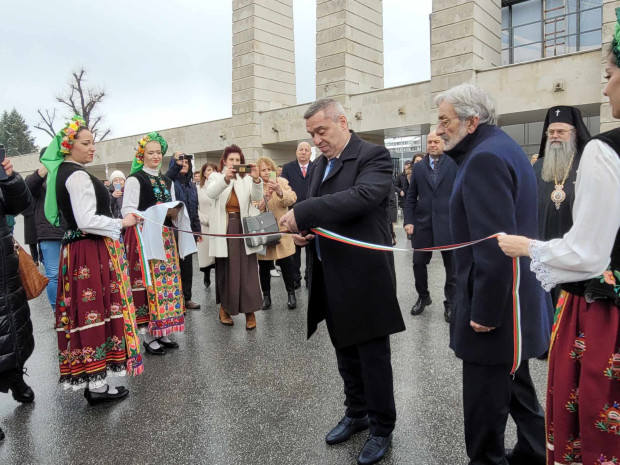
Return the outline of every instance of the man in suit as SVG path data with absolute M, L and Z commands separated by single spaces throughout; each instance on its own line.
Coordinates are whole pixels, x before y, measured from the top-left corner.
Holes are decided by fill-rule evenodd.
M 427 154 L 421 162 L 414 165 L 404 207 L 404 229 L 408 235 L 412 234 L 412 245 L 414 249 L 452 244 L 449 223 L 449 203 L 457 170 L 456 164 L 443 153 L 443 141 L 434 131 L 427 136 Z M 432 252 L 413 252 L 413 271 L 418 299 L 411 311 L 411 315 L 420 315 L 432 302 L 428 287 L 428 277 L 427 268 L 432 256 Z M 444 318 L 446 322 L 450 321 L 451 312 L 456 280 L 453 251 L 441 251 L 446 274 L 444 289 Z
M 512 377 L 510 373 L 515 357 L 514 349 L 515 335 L 513 330 L 512 261 L 501 252 L 495 240 L 487 240 L 472 246 L 456 250 L 457 286 L 451 322 L 450 346 L 463 362 L 463 397 L 466 447 L 471 464 L 545 464 L 545 449 L 544 416 L 529 373 L 528 360 L 543 354 L 549 346 L 551 304 L 530 268 L 530 258 L 522 258 L 519 294 L 521 313 L 521 364 Z M 444 140 L 445 152 L 459 166 L 450 203 L 450 224 L 454 243 L 461 243 L 486 237 L 499 232 L 537 237 L 537 192 L 534 171 L 521 147 L 496 125 L 497 117 L 494 103 L 485 91 L 470 84 L 462 84 L 436 97 L 439 124 L 436 133 Z M 517 425 L 517 443 L 513 451 L 506 453 L 504 446 L 505 427 L 509 413 Z
M 390 445 L 396 417 L 394 401 L 389 335 L 405 329 L 396 294 L 396 280 L 392 253 L 357 247 L 307 233 L 310 228 L 322 227 L 350 238 L 390 246 L 391 238 L 387 216 L 392 170 L 391 157 L 386 148 L 363 141 L 350 131 L 342 105 L 333 99 L 320 99 L 313 103 L 305 113 L 306 129 L 323 155 L 315 163 L 309 181 L 308 199 L 298 204 L 281 218 L 281 223 L 290 230 L 302 232 L 294 239 L 299 246 L 308 246 L 313 256 L 308 307 L 308 338 L 313 334 L 322 320 L 326 321 L 331 340 L 335 348 L 339 371 L 344 382 L 346 412 L 344 418 L 325 436 L 328 445 L 347 441 L 353 434 L 368 428 L 370 433 L 358 458 L 360 464 L 376 463 L 382 458 Z
M 308 181 L 313 164 L 310 160 L 311 154 L 311 147 L 309 143 L 305 142 L 299 142 L 296 152 L 296 161 L 289 162 L 282 167 L 282 172 L 281 176 L 287 180 L 292 189 L 297 194 L 297 203 L 306 199 L 308 188 Z M 293 258 L 294 262 L 295 279 L 294 284 L 296 289 L 301 288 L 301 255 L 302 247 L 296 246 L 295 254 Z M 304 280 L 308 286 L 308 274 L 312 264 L 309 254 L 306 254 L 306 267 L 304 275 Z

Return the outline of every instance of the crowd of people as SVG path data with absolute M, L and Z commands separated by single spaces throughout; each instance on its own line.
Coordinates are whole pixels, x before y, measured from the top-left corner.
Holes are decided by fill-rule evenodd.
M 443 316 L 450 325 L 450 346 L 462 363 L 463 405 L 466 450 L 471 464 L 614 464 L 620 459 L 620 128 L 591 137 L 579 109 L 563 105 L 548 109 L 536 162 L 532 164 L 520 146 L 497 126 L 498 115 L 492 97 L 474 84 L 462 84 L 437 95 L 438 125 L 427 137 L 427 153 L 413 158 L 393 183 L 391 156 L 385 147 L 368 143 L 351 131 L 342 104 L 330 98 L 311 103 L 304 116 L 306 130 L 321 155 L 311 162 L 311 144 L 300 142 L 295 159 L 279 168 L 269 156 L 248 163 L 240 146 L 227 146 L 218 164 L 206 163 L 194 173 L 192 156 L 175 151 L 164 174 L 161 167 L 169 143 L 155 131 L 140 138 L 129 175 L 115 170 L 104 183 L 84 169 L 96 153 L 93 135 L 82 118 L 76 115 L 41 153 L 42 166 L 23 181 L 7 158 L 1 164 L 8 178 L 0 181 L 0 253 L 4 258 L 0 278 L 0 390 L 27 404 L 36 396 L 23 379 L 25 364 L 35 347 L 29 307 L 17 271 L 18 264 L 7 216 L 25 212 L 33 220 L 40 254 L 48 278 L 47 297 L 54 311 L 61 385 L 81 391 L 90 405 L 126 398 L 129 389 L 110 383 L 110 377 L 141 374 L 145 365 L 144 352 L 157 357 L 180 346 L 172 336 L 185 330 L 187 309 L 201 308 L 192 298 L 193 254 L 197 251 L 205 287 L 210 288 L 213 269 L 220 324 L 233 326 L 237 315 L 244 314 L 246 330 L 256 329 L 256 312 L 271 309 L 271 279 L 274 266 L 279 266 L 287 294 L 287 307 L 295 310 L 302 278 L 308 288 L 308 338 L 325 320 L 343 382 L 346 411 L 324 439 L 330 445 L 345 442 L 358 432 L 370 430 L 357 463 L 378 463 L 391 445 L 396 416 L 389 335 L 406 330 L 397 294 L 393 252 L 396 203 L 404 210 L 404 229 L 413 244 L 413 279 L 418 297 L 410 312 L 416 317 L 432 304 L 427 269 L 433 252 L 419 249 L 440 248 L 445 272 Z M 243 234 L 245 219 L 271 211 L 283 235 L 277 243 L 264 244 L 229 236 Z M 606 89 L 613 117 L 620 119 L 620 23 L 608 55 Z M 529 372 L 529 359 L 548 357 L 549 369 L 545 411 L 541 406 Z M 509 414 L 517 424 L 517 444 L 506 450 L 504 435 Z M 315 234 L 318 226 L 341 235 L 345 243 Z M 491 238 L 452 251 L 441 248 Z M 301 251 L 305 251 L 305 275 L 301 274 Z M 520 257 L 518 279 L 512 258 Z

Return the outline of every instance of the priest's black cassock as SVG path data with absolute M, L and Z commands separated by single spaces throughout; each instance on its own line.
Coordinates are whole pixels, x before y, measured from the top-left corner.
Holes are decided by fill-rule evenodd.
M 538 186 L 538 205 L 539 239 L 545 241 L 561 237 L 573 226 L 572 209 L 574 201 L 576 174 L 579 164 L 582 151 L 586 143 L 590 138 L 589 132 L 583 121 L 580 110 L 574 107 L 566 106 L 557 106 L 548 110 L 544 123 L 538 160 L 534 165 Z M 542 179 L 541 173 L 543 165 L 547 140 L 547 131 L 551 123 L 566 123 L 572 125 L 576 131 L 576 153 L 569 173 L 562 188 L 567 197 L 560 203 L 558 209 L 551 197 L 556 185 L 553 181 L 547 182 Z

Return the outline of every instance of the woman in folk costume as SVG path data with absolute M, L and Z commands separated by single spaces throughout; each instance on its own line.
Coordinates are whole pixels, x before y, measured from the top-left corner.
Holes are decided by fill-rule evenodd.
M 498 240 L 503 251 L 510 256 L 530 256 L 532 269 L 546 291 L 561 285 L 562 293 L 559 297 L 550 350 L 546 416 L 547 464 L 620 464 L 620 127 L 593 137 L 584 147 L 576 179 L 571 229 L 561 238 L 543 242 L 519 236 L 500 236 Z M 608 83 L 603 91 L 609 98 L 613 117 L 620 120 L 620 24 L 616 24 L 616 30 L 606 69 Z M 615 12 L 620 23 L 620 7 Z
M 253 330 L 256 326 L 255 311 L 261 310 L 263 304 L 260 287 L 256 252 L 261 251 L 262 247 L 249 247 L 243 239 L 228 239 L 221 237 L 210 237 L 209 253 L 216 258 L 217 302 L 221 304 L 219 315 L 221 324 L 230 326 L 234 324 L 231 315 L 242 313 L 246 315 L 246 330 Z M 209 222 L 210 234 L 242 234 L 242 219 L 250 215 L 253 201 L 259 202 L 263 197 L 263 185 L 257 165 L 252 167 L 250 175 L 237 174 L 234 166 L 246 164 L 242 150 L 235 144 L 225 148 L 220 163 L 220 172 L 211 174 L 208 180 L 207 196 L 213 200 Z
M 163 229 L 163 239 L 167 261 L 149 260 L 146 264 L 140 248 L 137 225 L 125 231 L 125 242 L 138 324 L 144 336 L 144 345 L 148 353 L 156 355 L 164 355 L 167 348 L 179 348 L 178 344 L 168 338 L 171 333 L 184 331 L 185 311 L 180 274 L 179 261 L 175 238 L 171 226 L 179 210 L 170 210 Z M 133 217 L 133 213 L 143 212 L 154 205 L 175 200 L 174 188 L 171 180 L 160 173 L 161 162 L 169 146 L 162 136 L 155 132 L 151 132 L 141 139 L 132 165 L 131 172 L 125 183 L 122 211 L 123 218 Z M 142 273 L 150 273 L 152 285 L 147 287 L 147 277 Z
M 135 218 L 113 219 L 110 207 L 110 195 L 103 183 L 84 169 L 84 165 L 92 161 L 95 151 L 93 136 L 80 116 L 75 116 L 56 136 L 43 155 L 42 162 L 49 171 L 45 204 L 45 216 L 52 225 L 59 226 L 59 208 L 68 226 L 62 242 L 56 309 L 56 327 L 58 339 L 61 382 L 65 388 L 86 389 L 84 394 L 90 405 L 118 400 L 127 396 L 128 390 L 121 386 L 113 387 L 108 384 L 108 376 L 138 375 L 143 369 L 136 329 L 135 314 L 128 274 L 128 266 L 120 239 L 121 228 L 135 225 Z

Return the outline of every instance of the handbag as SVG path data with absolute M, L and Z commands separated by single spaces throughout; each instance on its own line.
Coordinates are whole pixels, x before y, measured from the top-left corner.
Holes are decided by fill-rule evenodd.
M 19 264 L 19 276 L 26 294 L 27 300 L 31 300 L 39 296 L 48 285 L 49 279 L 40 273 L 32 258 L 21 246 L 14 238 L 14 248 L 18 256 Z
M 280 232 L 277 221 L 273 212 L 268 209 L 267 201 L 265 201 L 265 205 L 266 211 L 255 216 L 250 216 L 243 218 L 242 222 L 243 232 L 246 234 L 253 233 Z M 280 233 L 268 236 L 260 236 L 250 237 L 245 239 L 247 246 L 252 247 L 266 246 L 278 244 L 282 236 Z

